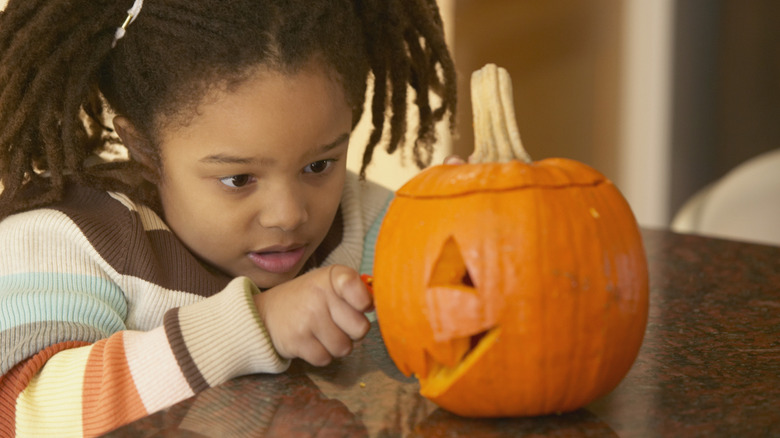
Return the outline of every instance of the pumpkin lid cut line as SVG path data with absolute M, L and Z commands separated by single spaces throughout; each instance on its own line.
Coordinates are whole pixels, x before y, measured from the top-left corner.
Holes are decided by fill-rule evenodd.
M 427 169 L 398 189 L 397 195 L 410 198 L 439 198 L 463 195 L 473 193 L 484 193 L 523 189 L 562 189 L 582 187 L 594 187 L 604 183 L 613 184 L 604 175 L 586 164 L 563 158 L 549 158 L 529 164 L 518 160 L 501 163 L 464 164 L 457 165 L 447 164 L 435 166 Z
M 601 180 L 588 183 L 572 183 L 564 185 L 544 184 L 530 184 L 505 187 L 497 187 L 475 188 L 468 190 L 448 190 L 444 189 L 439 193 L 412 193 L 407 191 L 399 190 L 395 196 L 410 199 L 441 199 L 465 196 L 486 193 L 498 193 L 522 190 L 530 190 L 534 189 L 541 190 L 563 190 L 575 188 L 595 188 L 605 184 L 613 185 L 613 183 L 605 178 Z

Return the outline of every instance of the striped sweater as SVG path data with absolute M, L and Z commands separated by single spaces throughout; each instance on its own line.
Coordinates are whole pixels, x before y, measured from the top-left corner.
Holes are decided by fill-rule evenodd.
M 199 262 L 173 234 L 158 215 L 121 194 L 108 193 L 84 187 L 70 187 L 62 201 L 50 207 L 13 215 L 0 222 L 0 431 L 0 436 L 94 436 L 166 407 L 244 373 L 282 373 L 290 363 L 277 355 L 252 300 L 258 290 L 248 278 L 228 278 Z M 374 241 L 391 193 L 378 185 L 359 181 L 350 172 L 345 185 L 339 215 L 338 242 L 318 248 L 320 265 L 343 264 L 366 273 L 372 269 Z

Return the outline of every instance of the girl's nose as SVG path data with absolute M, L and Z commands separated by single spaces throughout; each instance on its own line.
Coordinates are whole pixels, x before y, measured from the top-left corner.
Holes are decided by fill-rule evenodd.
M 293 231 L 308 220 L 305 198 L 292 187 L 288 186 L 283 186 L 268 192 L 264 193 L 263 206 L 259 214 L 259 223 L 265 228 L 276 228 L 285 231 Z

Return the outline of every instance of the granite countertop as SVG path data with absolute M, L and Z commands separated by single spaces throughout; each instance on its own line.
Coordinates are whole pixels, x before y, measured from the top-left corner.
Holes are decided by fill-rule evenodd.
M 575 412 L 534 418 L 490 419 L 466 419 L 446 412 L 420 396 L 418 382 L 401 374 L 387 355 L 376 323 L 350 356 L 321 369 L 300 362 L 294 362 L 290 370 L 282 375 L 254 375 L 235 379 L 167 409 L 119 429 L 108 436 L 249 436 L 496 437 L 506 436 L 629 437 L 664 436 L 753 437 L 780 436 L 780 247 L 757 245 L 654 230 L 642 230 L 650 269 L 650 302 L 649 319 L 643 346 L 630 372 L 613 392 Z

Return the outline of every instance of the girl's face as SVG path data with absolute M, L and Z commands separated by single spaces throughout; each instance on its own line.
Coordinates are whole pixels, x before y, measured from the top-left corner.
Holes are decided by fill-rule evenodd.
M 321 69 L 306 68 L 295 74 L 287 75 L 265 69 L 259 70 L 238 86 L 226 91 L 215 91 L 205 98 L 190 124 L 165 130 L 161 136 L 162 175 L 159 190 L 166 222 L 187 247 L 198 256 L 231 276 L 248 276 L 261 288 L 270 288 L 295 277 L 329 231 L 338 208 L 345 178 L 348 143 L 351 130 L 352 113 L 341 86 Z

